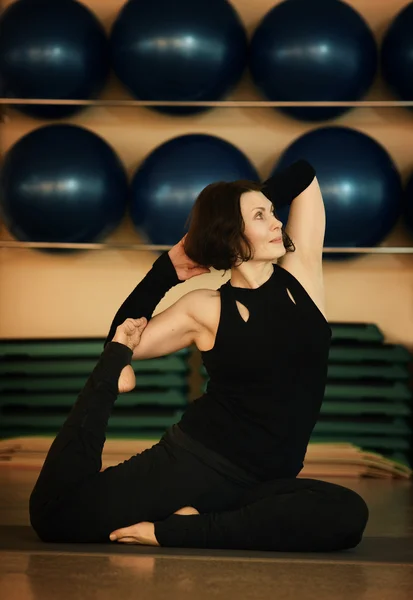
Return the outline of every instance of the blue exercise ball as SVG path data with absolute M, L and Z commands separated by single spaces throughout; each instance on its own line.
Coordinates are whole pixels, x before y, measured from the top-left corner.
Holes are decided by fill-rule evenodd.
M 184 235 L 186 222 L 197 196 L 209 184 L 218 181 L 232 181 L 240 179 L 260 180 L 257 171 L 245 155 L 233 145 L 221 138 L 200 134 L 191 134 L 174 138 L 161 145 L 150 154 L 137 170 L 132 181 L 131 216 L 136 227 L 142 229 L 154 244 L 172 245 L 178 242 Z
M 254 33 L 251 44 L 249 65 L 253 80 L 265 97 L 273 101 L 354 101 L 364 96 L 373 82 L 377 68 L 378 56 L 376 43 L 372 33 L 363 18 L 350 6 L 339 0 L 287 0 L 277 5 L 267 13 Z M 297 119 L 307 121 L 318 121 L 332 119 L 349 110 L 345 107 L 287 107 L 280 110 Z
M 113 150 L 102 138 L 87 130 L 77 126 L 64 124 L 41 127 L 22 137 L 6 154 L 0 173 L 0 211 L 9 230 L 17 239 L 24 241 L 69 242 L 91 242 L 103 239 L 118 225 L 125 213 L 128 196 L 128 181 L 123 165 Z
M 403 100 L 413 100 L 413 3 L 410 3 L 400 11 L 389 27 L 384 37 L 381 50 L 381 69 L 383 78 L 396 96 Z
M 167 101 L 200 101 L 217 100 L 225 96 L 237 83 L 246 67 L 248 46 L 245 29 L 237 13 L 227 0 L 152 0 L 146 3 L 139 0 L 129 0 L 123 8 L 114 24 L 110 37 L 112 62 L 115 72 L 120 80 L 137 99 L 144 100 Z M 159 111 L 171 114 L 191 114 L 205 109 L 194 107 L 158 107 Z
M 110 69 L 108 40 L 102 26 L 93 14 L 82 4 L 74 0 L 19 0 L 8 7 L 0 17 L 0 75 L 4 96 L 16 98 L 62 99 L 88 99 L 97 97 L 104 85 Z M 19 110 L 33 117 L 48 119 L 66 117 L 80 111 L 82 106 L 17 105 Z
M 406 184 L 404 192 L 403 212 L 404 222 L 410 234 L 413 236 L 413 172 L 409 178 Z
M 392 159 L 384 148 L 370 137 L 353 129 L 342 127 L 324 127 L 305 134 L 290 145 L 282 155 L 274 171 L 282 169 L 300 158 L 307 159 L 315 168 L 325 204 L 326 216 L 326 224 L 325 247 L 372 247 L 382 241 L 390 232 L 401 213 L 402 185 L 400 175 Z M 286 224 L 288 217 L 288 210 L 280 211 L 281 220 Z M 334 254 L 325 256 L 331 258 L 345 258 Z

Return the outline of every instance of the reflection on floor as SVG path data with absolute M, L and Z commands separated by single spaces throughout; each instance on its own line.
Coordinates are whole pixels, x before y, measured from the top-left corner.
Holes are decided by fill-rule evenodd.
M 355 490 L 366 500 L 370 510 L 370 520 L 365 533 L 366 538 L 389 538 L 389 546 L 396 549 L 399 543 L 405 550 L 399 563 L 385 559 L 373 562 L 357 555 L 357 549 L 347 555 L 291 555 L 237 552 L 225 554 L 212 551 L 189 551 L 168 553 L 166 549 L 155 549 L 158 553 L 140 548 L 136 554 L 132 546 L 125 552 L 118 552 L 114 545 L 104 553 L 86 551 L 81 546 L 68 550 L 45 551 L 40 543 L 35 550 L 22 551 L 17 548 L 0 550 L 0 597 L 6 600 L 78 600 L 95 598 L 101 600 L 117 598 L 124 600 L 132 599 L 156 600 L 167 597 L 171 600 L 188 598 L 202 600 L 209 598 L 247 600 L 275 597 L 281 599 L 320 600 L 375 599 L 407 600 L 413 594 L 413 481 L 361 479 L 327 479 Z M 3 466 L 0 470 L 0 525 L 29 525 L 27 506 L 28 498 L 37 475 L 35 471 L 13 470 Z M 375 541 L 368 539 L 367 547 L 373 547 Z

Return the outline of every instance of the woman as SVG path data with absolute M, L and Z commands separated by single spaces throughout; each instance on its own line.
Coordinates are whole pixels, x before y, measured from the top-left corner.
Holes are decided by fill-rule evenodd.
M 352 490 L 322 481 L 298 478 L 312 431 L 318 417 L 325 387 L 331 330 L 324 316 L 322 253 L 325 225 L 324 207 L 315 172 L 307 162 L 299 161 L 261 186 L 251 182 L 215 183 L 204 189 L 194 205 L 188 235 L 155 262 L 151 270 L 122 305 L 114 319 L 101 358 L 52 445 L 30 499 L 31 524 L 43 541 L 96 542 L 115 540 L 119 542 L 169 546 L 286 551 L 329 551 L 356 547 L 360 541 L 368 519 L 368 509 L 363 499 Z M 107 423 L 118 392 L 131 390 L 135 383 L 131 359 L 144 359 L 171 353 L 194 343 L 199 348 L 210 378 L 206 394 L 189 405 L 180 422 L 168 430 L 158 444 L 118 465 L 101 471 L 101 458 Z M 185 295 L 172 306 L 151 319 L 155 307 L 170 287 L 210 269 L 231 269 L 231 279 L 217 290 L 196 290 Z M 291 203 L 286 234 L 274 210 Z

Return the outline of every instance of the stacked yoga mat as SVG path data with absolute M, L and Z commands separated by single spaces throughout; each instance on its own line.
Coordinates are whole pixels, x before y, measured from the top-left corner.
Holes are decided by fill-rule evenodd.
M 67 339 L 57 340 L 0 341 L 0 438 L 36 435 L 55 435 L 65 419 L 78 394 L 98 360 L 103 348 L 103 339 Z M 188 402 L 188 358 L 190 350 L 186 349 L 169 356 L 151 360 L 135 361 L 133 365 L 136 373 L 136 388 L 132 392 L 119 395 L 113 410 L 108 429 L 108 436 L 158 439 L 167 427 L 178 421 Z
M 383 333 L 374 325 L 363 325 L 335 324 L 331 327 L 333 331 L 332 346 L 329 357 L 328 381 L 320 417 L 313 432 L 312 441 L 346 441 L 378 453 L 410 465 L 413 433 L 411 420 L 412 412 L 412 392 L 410 382 L 410 365 L 412 357 L 405 347 L 398 345 L 385 344 Z
M 333 336 L 326 393 L 320 417 L 312 436 L 301 476 L 350 476 L 411 477 L 412 429 L 412 395 L 409 370 L 412 357 L 404 347 L 387 344 L 378 328 L 372 324 L 332 324 Z M 77 395 L 97 361 L 103 346 L 103 339 L 45 339 L 41 340 L 0 340 L 0 465 L 39 468 L 55 435 L 69 412 Z M 136 387 L 133 392 L 120 395 L 115 405 L 109 424 L 103 460 L 104 468 L 154 445 L 168 427 L 179 420 L 188 403 L 191 374 L 191 348 L 166 357 L 135 362 Z M 206 372 L 202 369 L 201 394 L 206 387 Z

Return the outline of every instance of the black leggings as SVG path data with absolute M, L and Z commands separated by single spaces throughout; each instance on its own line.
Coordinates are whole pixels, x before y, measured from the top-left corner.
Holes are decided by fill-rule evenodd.
M 31 525 L 44 542 L 110 542 L 109 535 L 113 530 L 143 521 L 155 522 L 155 534 L 160 546 L 287 551 L 328 551 L 352 548 L 359 544 L 368 519 L 368 509 L 363 499 L 353 491 L 331 483 L 301 478 L 278 479 L 262 483 L 251 483 L 223 473 L 221 465 L 207 464 L 202 458 L 170 441 L 167 435 L 151 448 L 116 466 L 102 470 L 101 458 L 107 424 L 117 393 L 117 380 L 121 370 L 130 358 L 127 348 L 115 343 L 109 343 L 51 447 L 30 498 Z M 173 515 L 175 511 L 186 505 L 194 506 L 201 515 Z

